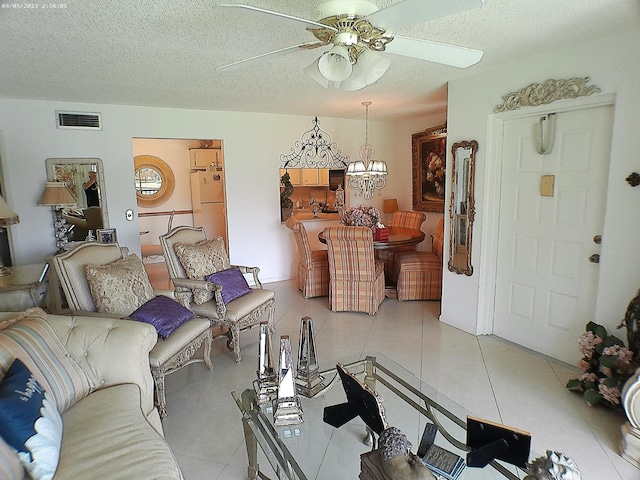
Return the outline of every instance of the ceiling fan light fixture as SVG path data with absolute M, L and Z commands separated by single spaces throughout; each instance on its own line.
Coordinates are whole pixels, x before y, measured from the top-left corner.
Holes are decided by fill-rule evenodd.
M 328 80 L 334 82 L 341 82 L 349 78 L 352 72 L 352 66 L 347 48 L 341 45 L 335 45 L 333 48 L 321 56 L 318 62 L 318 68 L 321 74 Z
M 304 69 L 305 74 L 306 74 L 314 80 L 320 85 L 325 88 L 329 88 L 329 80 L 322 75 L 319 69 L 319 57 L 310 65 Z
M 388 70 L 391 64 L 390 60 L 381 54 L 367 49 L 360 54 L 357 60 L 357 63 L 365 74 L 365 80 L 367 85 L 374 83 L 380 79 Z

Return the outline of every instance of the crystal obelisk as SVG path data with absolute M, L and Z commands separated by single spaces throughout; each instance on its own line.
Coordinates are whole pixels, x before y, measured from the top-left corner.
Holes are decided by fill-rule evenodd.
M 311 317 L 306 316 L 301 319 L 300 330 L 299 353 L 298 358 L 296 382 L 296 389 L 298 393 L 308 398 L 315 396 L 324 386 L 323 382 L 324 378 L 319 373 L 319 365 L 317 359 L 315 341 Z
M 278 426 L 298 424 L 303 422 L 301 405 L 297 396 L 294 381 L 294 369 L 292 359 L 290 336 L 281 336 L 280 341 L 280 350 L 278 380 L 278 391 L 274 411 L 274 425 Z
M 254 388 L 258 402 L 262 404 L 273 401 L 277 396 L 277 374 L 274 368 L 274 364 L 271 332 L 267 323 L 261 323 L 259 327 L 260 329 L 259 336 L 257 378 L 254 382 Z

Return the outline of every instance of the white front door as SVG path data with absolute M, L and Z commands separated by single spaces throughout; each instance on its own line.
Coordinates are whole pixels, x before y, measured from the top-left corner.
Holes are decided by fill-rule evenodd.
M 540 115 L 505 121 L 502 152 L 502 169 L 495 298 L 494 334 L 573 365 L 579 358 L 577 339 L 593 316 L 598 282 L 599 266 L 591 256 L 600 254 L 600 245 L 594 240 L 603 230 L 613 114 L 613 106 L 602 106 L 580 110 L 557 113 L 555 145 L 551 153 L 544 155 L 537 154 L 534 138 L 534 127 L 539 121 Z M 554 185 L 546 197 L 542 195 L 543 176 L 545 183 Z M 545 124 L 544 137 L 548 137 Z

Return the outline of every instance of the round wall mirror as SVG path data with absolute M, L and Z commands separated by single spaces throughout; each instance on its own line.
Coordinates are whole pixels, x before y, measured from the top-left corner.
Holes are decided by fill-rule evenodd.
M 137 200 L 138 205 L 144 207 L 154 207 L 166 202 L 171 196 L 174 190 L 175 184 L 175 178 L 171 167 L 161 159 L 155 156 L 149 155 L 139 155 L 134 158 L 135 172 L 135 184 Z

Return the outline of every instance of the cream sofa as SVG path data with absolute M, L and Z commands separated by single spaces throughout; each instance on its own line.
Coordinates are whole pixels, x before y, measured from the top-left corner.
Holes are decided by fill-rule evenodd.
M 37 308 L 20 313 L 0 313 L 0 379 L 4 376 L 13 358 L 19 358 L 28 366 L 33 361 L 58 365 L 60 370 L 65 369 L 68 362 L 73 362 L 76 378 L 81 378 L 66 392 L 60 392 L 60 382 L 55 371 L 44 373 L 29 369 L 43 387 L 54 389 L 57 409 L 62 413 L 63 429 L 60 457 L 54 480 L 99 479 L 103 480 L 128 479 L 182 479 L 182 474 L 173 453 L 163 437 L 162 425 L 153 401 L 154 385 L 149 366 L 149 352 L 156 343 L 157 334 L 153 326 L 144 323 L 127 320 L 69 315 L 50 315 Z M 28 477 L 13 449 L 0 439 L 0 478 L 23 479 Z M 21 341 L 15 342 L 12 337 L 26 327 L 31 329 L 29 340 L 33 345 L 23 348 Z M 49 346 L 59 345 L 59 351 Z

